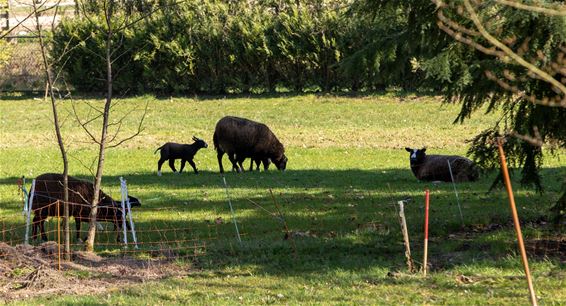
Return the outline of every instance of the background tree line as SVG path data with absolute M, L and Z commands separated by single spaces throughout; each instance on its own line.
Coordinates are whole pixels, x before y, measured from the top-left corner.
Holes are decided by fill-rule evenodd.
M 362 90 L 382 89 L 388 86 L 399 86 L 403 88 L 423 87 L 419 72 L 411 71 L 410 62 L 397 57 L 398 42 L 403 34 L 395 32 L 407 22 L 395 11 L 377 18 L 357 14 L 352 10 L 351 1 L 326 0 L 232 1 L 184 1 L 173 5 L 166 1 L 132 1 L 132 10 L 142 15 L 156 7 L 161 7 L 133 29 L 128 29 L 115 38 L 121 55 L 114 64 L 118 76 L 114 84 L 116 92 L 143 93 L 225 93 L 272 92 L 281 89 L 299 92 L 309 90 L 319 91 Z M 52 58 L 61 58 L 67 82 L 79 91 L 101 91 L 104 72 L 101 58 L 96 56 L 104 47 L 104 37 L 93 35 L 97 21 L 93 23 L 81 18 L 65 20 L 53 34 Z M 369 52 L 360 52 L 370 46 L 375 47 L 375 40 L 385 33 L 389 38 L 387 43 Z M 78 47 L 63 55 L 66 46 L 80 43 Z M 90 9 L 96 12 L 96 0 Z

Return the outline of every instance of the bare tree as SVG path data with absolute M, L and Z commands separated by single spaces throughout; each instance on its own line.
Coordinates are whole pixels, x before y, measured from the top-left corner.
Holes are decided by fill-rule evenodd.
M 32 13 L 36 22 L 36 29 L 39 40 L 40 49 L 43 63 L 43 69 L 47 85 L 47 91 L 50 98 L 52 110 L 54 126 L 58 144 L 60 151 L 63 164 L 63 187 L 64 193 L 63 197 L 64 207 L 64 214 L 63 218 L 64 226 L 64 250 L 66 260 L 70 260 L 70 239 L 69 216 L 69 210 L 68 175 L 69 170 L 67 154 L 61 131 L 61 126 L 59 118 L 59 113 L 57 107 L 57 100 L 54 91 L 54 83 L 55 81 L 52 75 L 52 65 L 49 58 L 41 22 L 40 21 L 40 14 L 46 11 L 39 8 L 35 1 L 32 1 L 33 9 Z M 57 6 L 60 4 L 61 0 L 60 0 L 54 5 Z M 57 12 L 55 12 L 56 17 Z
M 98 209 L 99 193 L 101 186 L 105 160 L 105 155 L 106 149 L 118 146 L 127 141 L 139 135 L 143 129 L 143 123 L 147 109 L 147 104 L 136 131 L 132 135 L 119 139 L 118 137 L 120 129 L 127 114 L 115 121 L 111 122 L 110 118 L 113 100 L 113 88 L 114 74 L 113 65 L 117 59 L 125 54 L 117 54 L 122 42 L 123 35 L 123 31 L 131 27 L 136 23 L 149 15 L 135 17 L 126 12 L 123 1 L 110 0 L 98 1 L 93 7 L 92 2 L 88 3 L 84 1 L 76 1 L 81 10 L 80 16 L 84 18 L 93 25 L 94 25 L 99 34 L 103 36 L 105 40 L 104 54 L 97 54 L 104 60 L 106 73 L 105 88 L 105 101 L 103 109 L 96 109 L 94 118 L 85 120 L 81 119 L 75 108 L 75 114 L 79 123 L 92 140 L 98 147 L 98 154 L 94 184 L 94 196 L 91 205 L 90 219 L 87 239 L 85 243 L 85 249 L 93 252 L 96 233 L 96 218 Z M 101 130 L 99 136 L 96 136 L 89 126 L 93 121 L 101 117 L 102 121 Z M 103 21 L 101 25 L 97 24 L 91 15 L 100 13 Z M 109 128 L 115 126 L 116 128 L 113 134 L 109 134 Z M 95 108 L 92 104 L 91 108 Z

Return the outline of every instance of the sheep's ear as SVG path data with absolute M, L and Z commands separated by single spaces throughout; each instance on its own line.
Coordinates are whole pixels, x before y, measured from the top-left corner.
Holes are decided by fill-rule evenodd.
M 193 135 L 193 138 L 191 138 L 195 141 L 199 140 L 198 139 L 197 137 Z
M 426 147 L 423 147 L 421 150 L 421 152 L 424 152 L 422 153 L 426 152 Z
M 405 147 L 405 150 L 408 152 L 412 152 L 412 149 L 407 147 Z

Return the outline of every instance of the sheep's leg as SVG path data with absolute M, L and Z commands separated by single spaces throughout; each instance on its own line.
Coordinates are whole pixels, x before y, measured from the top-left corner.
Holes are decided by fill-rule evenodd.
M 241 170 L 238 165 L 237 162 L 236 158 L 234 154 L 230 154 L 229 152 L 228 156 L 230 161 L 231 161 L 233 168 L 233 170 L 236 170 L 237 172 L 241 172 Z
M 161 170 L 162 166 L 166 159 L 165 158 L 161 158 L 158 162 L 158 176 L 161 176 L 162 172 L 161 174 Z
M 173 171 L 175 173 L 177 172 L 175 168 L 175 164 L 174 166 L 175 161 L 172 157 L 170 160 L 169 158 L 169 165 L 170 167 Z
M 32 240 L 35 240 L 37 237 L 38 233 L 37 233 L 39 225 L 38 224 L 40 218 L 38 214 L 35 214 L 33 219 L 32 226 Z
M 76 232 L 76 237 L 77 241 L 82 241 L 82 239 L 80 237 L 81 223 L 81 219 L 75 218 Z
M 237 162 L 239 166 L 239 170 L 240 168 L 242 172 L 244 171 L 243 164 L 243 160 L 244 162 L 245 158 L 241 159 L 238 159 Z
M 186 162 L 186 161 L 185 159 L 181 159 L 181 167 L 179 171 L 179 173 L 183 173 L 182 172 L 185 166 Z
M 196 175 L 197 173 L 198 175 L 198 171 L 196 165 L 193 160 L 188 160 L 189 163 L 192 167 Z
M 268 159 L 264 159 L 260 162 L 262 162 L 264 167 L 264 171 L 268 171 L 269 166 L 270 164 L 270 160 Z M 259 169 L 259 164 L 258 167 Z
M 45 219 L 43 219 L 39 221 L 39 224 L 41 233 L 41 237 L 43 241 L 47 241 L 47 236 L 45 232 Z
M 253 157 L 250 161 L 250 165 L 249 170 L 250 172 L 253 171 L 253 166 L 254 162 Z
M 217 158 L 219 166 L 220 172 L 220 173 L 224 173 L 224 169 L 222 163 L 222 158 L 224 154 L 224 151 L 217 149 Z
M 114 229 L 116 232 L 116 240 L 119 244 L 121 242 L 120 239 L 120 234 L 124 232 L 121 229 L 121 224 L 118 223 L 121 223 L 116 221 L 118 220 L 114 220 Z

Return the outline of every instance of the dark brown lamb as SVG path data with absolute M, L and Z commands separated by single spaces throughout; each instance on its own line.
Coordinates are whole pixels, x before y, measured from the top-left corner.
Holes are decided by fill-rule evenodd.
M 34 213 L 32 232 L 32 240 L 37 237 L 39 227 L 42 240 L 46 241 L 47 237 L 45 232 L 44 223 L 48 216 L 57 216 L 58 214 L 56 202 L 60 200 L 59 215 L 63 216 L 63 203 L 64 195 L 62 174 L 46 173 L 38 176 L 35 180 L 35 187 L 31 209 Z M 94 187 L 92 183 L 68 176 L 69 215 L 74 217 L 76 225 L 76 234 L 77 240 L 80 239 L 80 234 L 81 222 L 89 222 L 89 218 L 91 209 L 91 204 L 94 194 Z M 122 228 L 123 214 L 120 205 L 104 192 L 100 191 L 97 215 L 97 221 L 112 222 L 116 230 Z M 130 207 L 141 206 L 141 204 L 137 198 L 129 196 Z
M 287 161 L 283 144 L 277 138 L 271 130 L 264 124 L 242 118 L 230 116 L 226 116 L 217 122 L 213 138 L 214 144 L 216 149 L 220 172 L 223 173 L 222 158 L 225 152 L 232 163 L 232 169 L 239 172 L 243 171 L 241 164 L 245 158 L 251 158 L 254 160 L 264 161 L 264 166 L 267 171 L 268 160 L 274 163 L 279 170 L 285 170 Z
M 436 181 L 451 182 L 450 168 L 454 178 L 454 182 L 459 182 L 476 181 L 479 177 L 479 170 L 470 159 L 460 156 L 438 155 L 427 155 L 425 152 L 427 148 L 419 149 L 404 148 L 410 153 L 410 163 L 412 172 L 418 180 L 427 181 Z M 450 167 L 447 163 L 450 162 Z
M 198 172 L 196 165 L 193 160 L 196 153 L 202 148 L 206 148 L 208 147 L 207 143 L 203 140 L 193 136 L 194 144 L 181 144 L 170 142 L 166 143 L 157 149 L 154 154 L 160 151 L 160 158 L 158 162 L 158 176 L 161 176 L 161 168 L 163 163 L 167 160 L 169 160 L 169 165 L 175 174 L 176 170 L 174 164 L 176 159 L 181 159 L 181 167 L 179 173 L 183 171 L 186 162 L 189 162 L 193 169 L 196 175 Z

